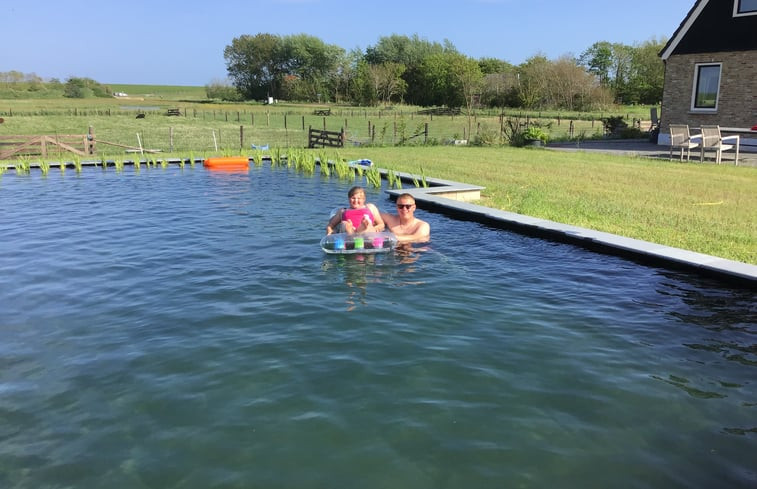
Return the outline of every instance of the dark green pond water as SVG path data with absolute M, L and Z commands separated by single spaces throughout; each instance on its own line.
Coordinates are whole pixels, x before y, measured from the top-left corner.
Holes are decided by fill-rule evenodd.
M 716 488 L 757 488 L 757 308 L 753 291 L 461 221 L 418 210 L 432 225 L 432 243 L 414 250 L 367 257 L 325 255 L 318 246 L 331 208 L 345 204 L 351 184 L 262 166 L 242 175 L 212 173 L 198 167 L 116 171 L 96 169 L 0 177 L 0 487 L 9 488 Z M 368 199 L 385 211 L 393 207 L 383 191 L 368 189 Z

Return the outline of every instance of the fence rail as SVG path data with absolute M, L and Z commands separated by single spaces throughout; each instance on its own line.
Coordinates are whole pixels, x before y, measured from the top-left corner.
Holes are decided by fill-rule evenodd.
M 344 147 L 345 135 L 344 129 L 338 132 L 332 131 L 313 129 L 310 127 L 308 133 L 308 148 L 329 147 Z
M 9 159 L 14 156 L 21 155 L 38 155 L 42 157 L 47 157 L 50 150 L 57 148 L 59 152 L 68 152 L 83 156 L 95 153 L 95 141 L 92 133 L 81 135 L 57 135 L 53 136 L 45 135 L 34 136 L 12 135 L 0 136 L 0 160 Z M 81 149 L 74 146 L 79 145 Z

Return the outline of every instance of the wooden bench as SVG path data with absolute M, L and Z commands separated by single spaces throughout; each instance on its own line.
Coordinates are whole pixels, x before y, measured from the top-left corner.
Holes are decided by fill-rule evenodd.
M 168 108 L 166 114 L 168 116 L 181 116 L 181 112 L 179 108 Z
M 329 109 L 315 109 L 313 113 L 315 114 L 313 115 L 324 116 L 330 116 L 331 111 L 330 107 Z

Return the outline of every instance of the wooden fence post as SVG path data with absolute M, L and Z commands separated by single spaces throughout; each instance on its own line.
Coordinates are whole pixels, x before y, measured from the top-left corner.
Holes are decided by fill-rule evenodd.
M 240 149 L 243 149 L 244 147 L 244 134 L 243 125 L 240 125 Z
M 87 139 L 87 146 L 85 149 L 85 153 L 90 154 L 94 154 L 95 152 L 95 136 L 94 131 L 92 126 L 89 126 L 88 130 Z

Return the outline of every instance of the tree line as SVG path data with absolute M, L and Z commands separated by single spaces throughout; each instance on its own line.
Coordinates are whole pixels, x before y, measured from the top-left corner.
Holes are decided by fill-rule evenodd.
M 35 73 L 24 73 L 13 70 L 5 72 L 0 72 L 0 87 L 11 91 L 17 86 L 23 84 L 25 91 L 30 93 L 50 91 L 61 92 L 65 98 L 112 97 L 111 88 L 90 78 L 74 77 L 70 77 L 63 82 L 56 78 L 52 78 L 46 81 Z
M 577 57 L 566 55 L 552 60 L 538 53 L 517 66 L 496 58 L 474 59 L 459 52 L 451 42 L 430 42 L 417 36 L 393 35 L 380 38 L 376 44 L 365 49 L 348 51 L 307 34 L 282 36 L 268 33 L 237 36 L 223 51 L 230 83 L 213 82 L 205 87 L 209 97 L 230 100 L 263 100 L 269 97 L 295 101 L 348 103 L 363 106 L 397 103 L 425 106 L 472 107 L 507 107 L 533 109 L 596 110 L 614 103 L 633 104 L 657 104 L 662 98 L 664 67 L 658 54 L 664 46 L 665 40 L 650 40 L 632 46 L 604 41 L 595 43 Z

